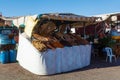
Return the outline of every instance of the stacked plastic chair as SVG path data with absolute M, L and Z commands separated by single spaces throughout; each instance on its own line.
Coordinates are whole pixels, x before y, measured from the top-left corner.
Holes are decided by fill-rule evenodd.
M 105 50 L 107 54 L 106 59 L 106 63 L 109 57 L 109 62 L 111 63 L 112 62 L 112 58 L 114 58 L 116 62 L 116 57 L 113 53 L 112 48 L 108 47 L 105 47 Z

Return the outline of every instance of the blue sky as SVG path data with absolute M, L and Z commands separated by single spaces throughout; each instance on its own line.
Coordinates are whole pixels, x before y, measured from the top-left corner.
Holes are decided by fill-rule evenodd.
M 71 13 L 87 16 L 89 16 L 101 14 L 117 12 L 120 12 L 120 0 L 0 0 L 0 12 L 2 12 L 3 16 L 18 16 L 31 15 L 45 13 L 50 13 L 63 12 L 67 13 L 65 12 Z

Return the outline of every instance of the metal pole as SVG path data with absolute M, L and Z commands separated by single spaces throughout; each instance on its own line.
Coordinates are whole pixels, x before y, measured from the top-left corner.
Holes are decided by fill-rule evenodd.
M 85 22 L 83 22 L 84 32 L 84 39 L 86 39 L 86 29 Z

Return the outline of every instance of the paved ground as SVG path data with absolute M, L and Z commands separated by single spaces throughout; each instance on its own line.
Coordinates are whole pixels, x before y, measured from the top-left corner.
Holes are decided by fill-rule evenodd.
M 91 60 L 91 65 L 88 66 L 84 68 L 70 72 L 53 75 L 47 76 L 41 76 L 35 75 L 27 71 L 20 66 L 19 65 L 18 63 L 4 64 L 0 64 L 0 80 L 120 80 L 120 59 L 117 60 L 119 61 L 111 63 L 107 62 L 106 63 L 104 58 L 93 58 L 92 62 Z

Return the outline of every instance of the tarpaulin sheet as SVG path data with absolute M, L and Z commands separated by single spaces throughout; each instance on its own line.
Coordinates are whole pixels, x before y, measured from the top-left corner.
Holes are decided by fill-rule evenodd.
M 27 70 L 35 74 L 40 75 L 47 75 L 59 73 L 70 71 L 77 69 L 79 69 L 89 65 L 90 64 L 91 52 L 91 45 L 82 45 L 70 47 L 58 48 L 54 50 L 48 49 L 47 51 L 43 52 L 39 52 L 31 43 L 25 36 L 21 35 L 20 34 L 19 42 L 20 40 L 18 48 L 17 59 L 20 65 Z

